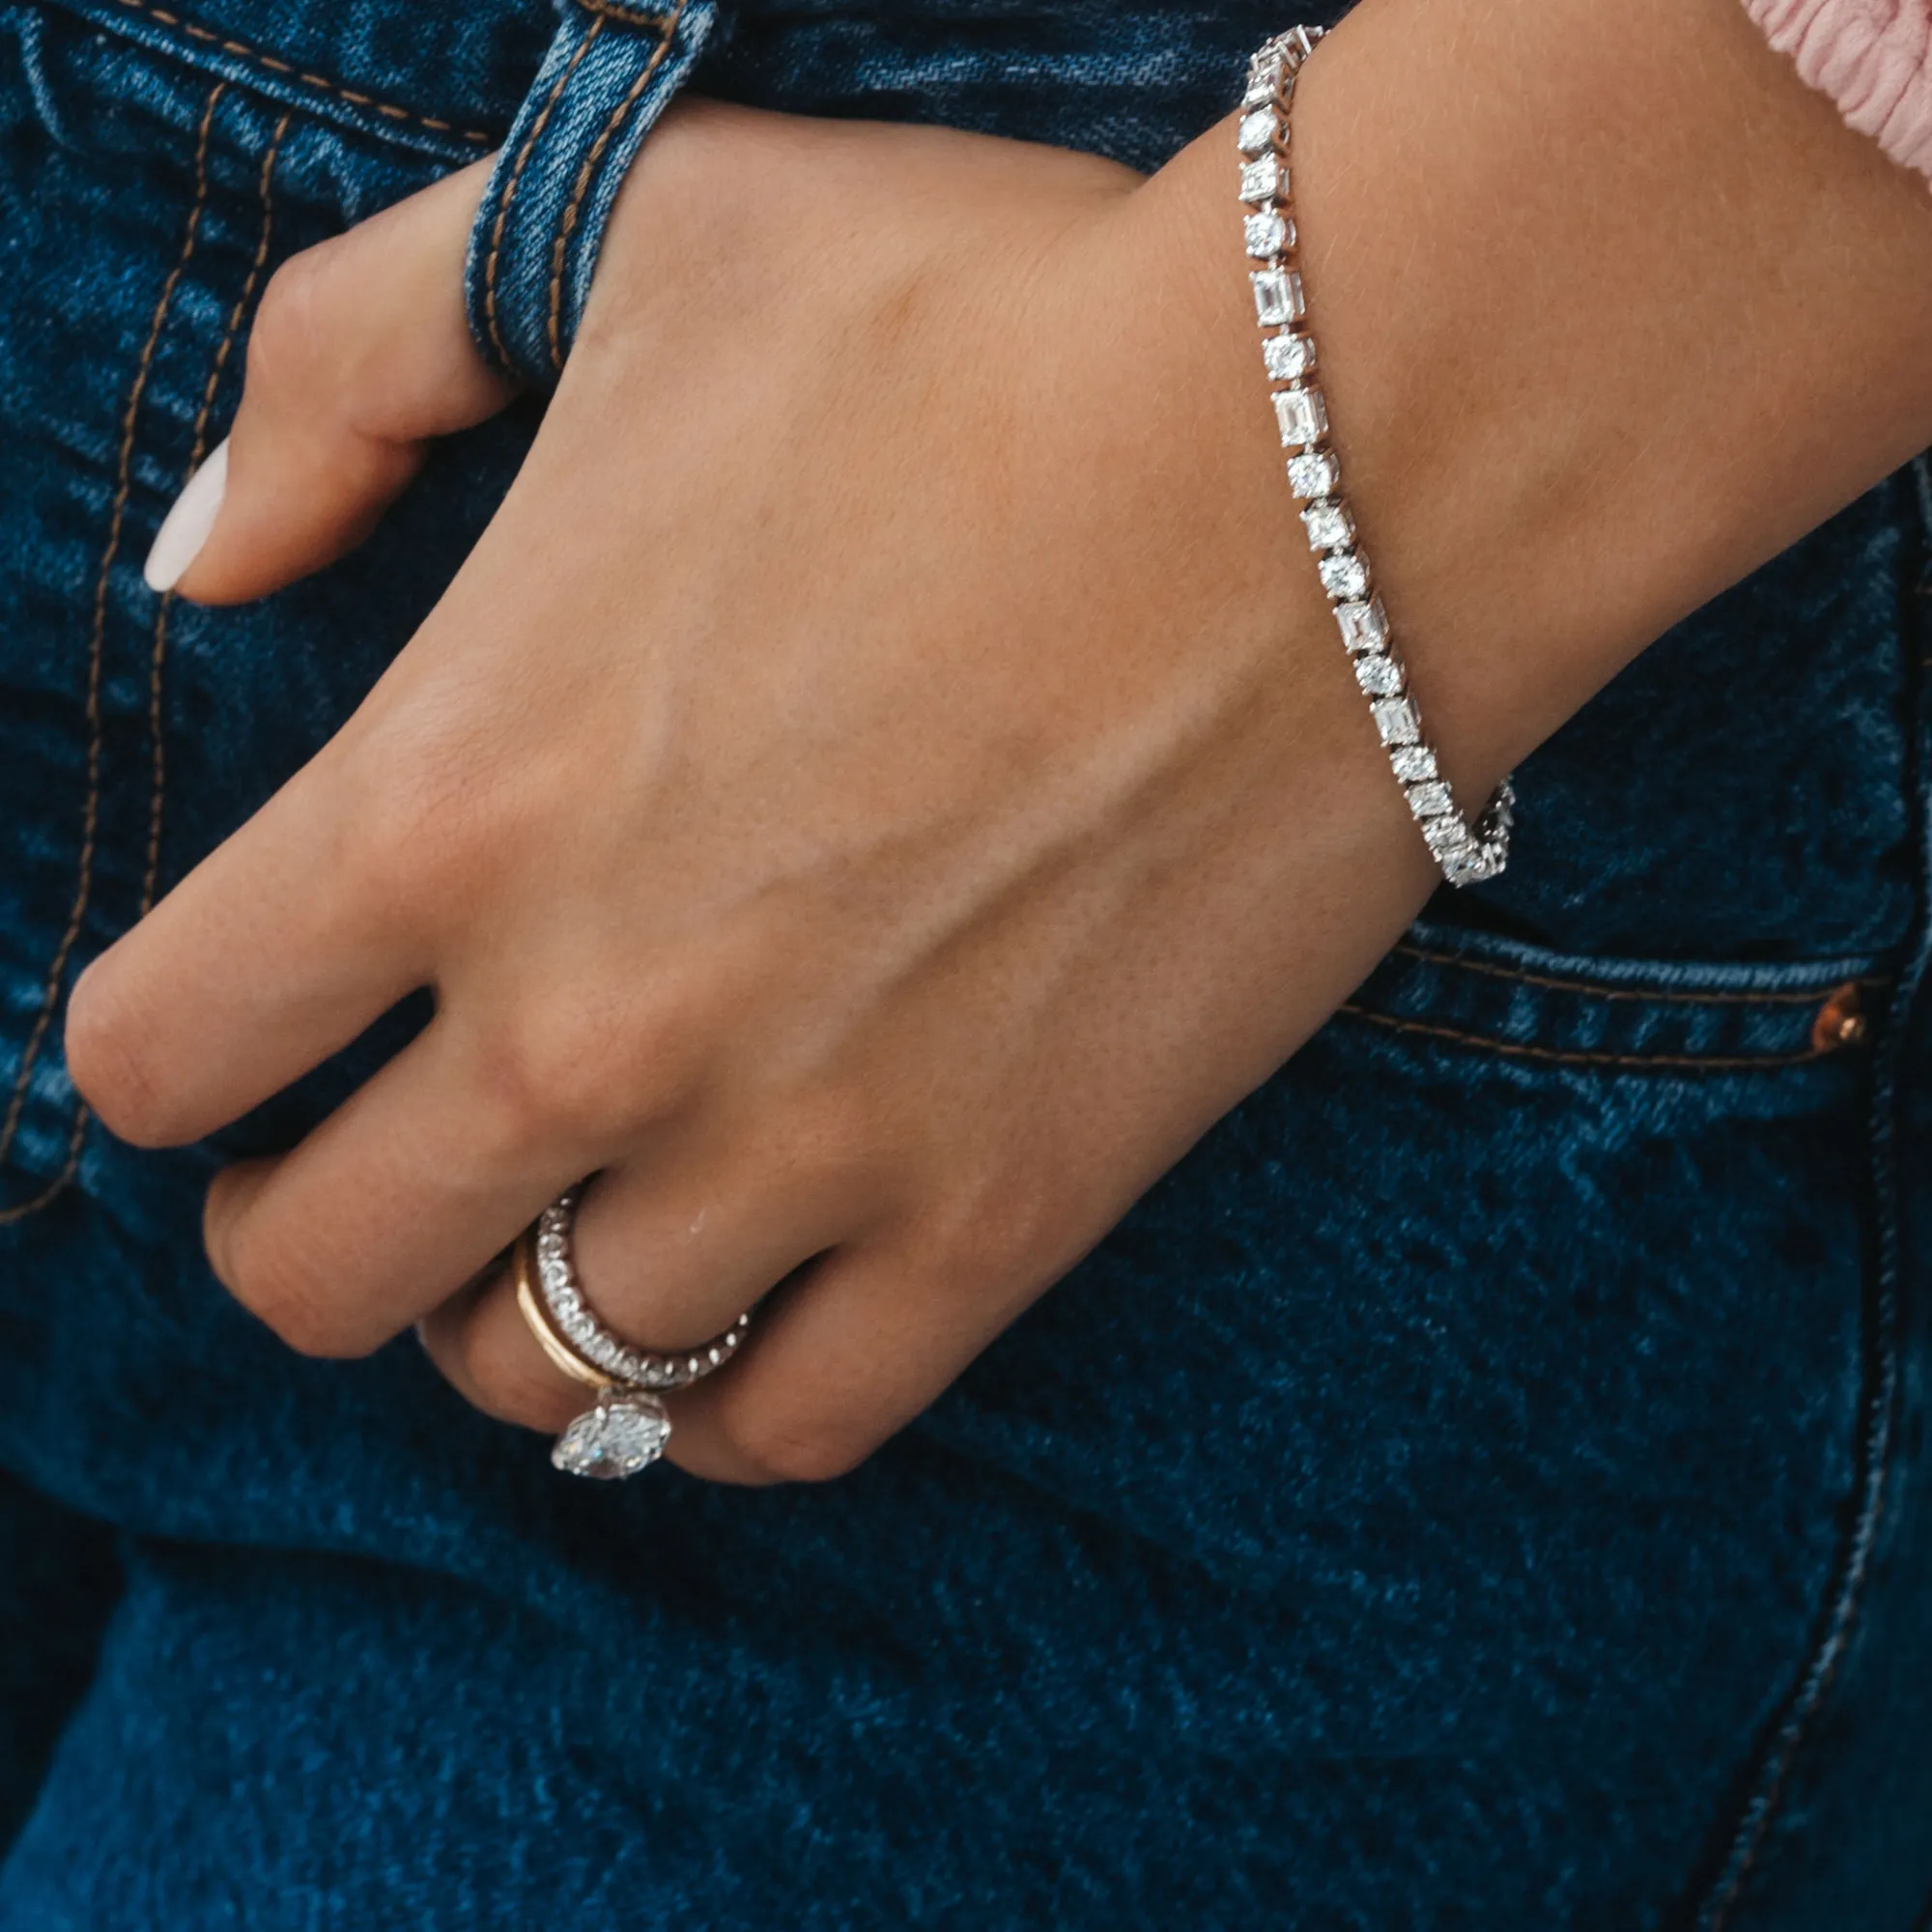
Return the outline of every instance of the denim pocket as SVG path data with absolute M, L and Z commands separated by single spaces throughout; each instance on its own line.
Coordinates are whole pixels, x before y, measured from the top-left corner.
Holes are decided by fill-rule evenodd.
M 1229 1116 L 918 1428 L 969 1468 L 952 1500 L 971 1518 L 990 1474 L 1049 1493 L 1083 1529 L 1043 1567 L 1104 1655 L 1136 1655 L 1168 1603 L 1188 1602 L 1187 1659 L 1167 1655 L 1202 1742 L 1261 1772 L 1250 1802 L 1338 1880 L 1332 1923 L 1398 1923 L 1423 1869 L 1406 1861 L 1449 1815 L 1513 1819 L 1483 1869 L 1493 1924 L 1655 1924 L 1718 1871 L 1847 1598 L 1853 1540 L 1876 1504 L 1870 1446 L 1885 1326 L 1871 1054 L 1887 1027 L 1888 961 L 1868 953 L 1770 967 L 1577 958 L 1493 937 L 1420 926 L 1290 1065 Z M 1066 1634 L 1042 1590 L 1014 1613 Z M 1063 1654 L 1033 1659 L 1043 1677 L 1069 1673 Z M 1588 1843 L 1555 1820 L 1591 1819 Z

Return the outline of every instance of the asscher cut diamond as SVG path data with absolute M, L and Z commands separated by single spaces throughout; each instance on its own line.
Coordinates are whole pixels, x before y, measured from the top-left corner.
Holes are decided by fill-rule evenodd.
M 1333 495 L 1340 482 L 1339 466 L 1332 454 L 1324 451 L 1310 451 L 1290 458 L 1287 467 L 1290 488 L 1296 497 L 1306 501 Z
M 1398 748 L 1391 753 L 1391 766 L 1396 778 L 1405 782 L 1432 780 L 1437 776 L 1437 765 L 1434 753 L 1428 747 L 1418 744 Z
M 1313 387 L 1295 387 L 1275 392 L 1272 398 L 1282 445 L 1291 448 L 1309 445 L 1320 440 L 1329 428 L 1325 401 L 1321 390 Z
M 1367 562 L 1358 554 L 1343 553 L 1321 557 L 1318 567 L 1323 588 L 1332 601 L 1357 600 L 1366 596 L 1370 584 Z
M 1242 154 L 1254 156 L 1268 151 L 1274 145 L 1277 123 L 1276 111 L 1270 106 L 1250 111 L 1241 118 L 1237 129 L 1237 146 Z
M 1388 657 L 1371 654 L 1356 657 L 1352 662 L 1359 686 L 1370 696 L 1384 696 L 1399 694 L 1402 688 L 1402 672 L 1396 662 Z
M 1423 835 L 1433 850 L 1439 854 L 1452 851 L 1473 843 L 1466 829 L 1458 817 L 1452 815 L 1428 818 L 1420 822 Z
M 1348 602 L 1336 606 L 1335 615 L 1345 643 L 1351 652 L 1378 650 L 1385 646 L 1391 634 L 1382 601 L 1378 598 L 1368 602 Z
M 1285 197 L 1289 189 L 1290 177 L 1287 164 L 1278 155 L 1268 154 L 1245 164 L 1241 170 L 1239 200 L 1252 204 L 1267 203 Z
M 1311 505 L 1301 513 L 1310 547 L 1318 552 L 1340 549 L 1352 544 L 1355 534 L 1352 519 L 1345 506 L 1334 501 L 1321 501 Z
M 1440 781 L 1428 781 L 1410 785 L 1406 793 L 1412 811 L 1419 820 L 1452 812 L 1454 809 L 1449 787 Z
M 1405 746 L 1416 743 L 1419 738 L 1419 724 L 1413 705 L 1406 696 L 1376 701 L 1371 708 L 1384 746 Z
M 1300 320 L 1306 307 L 1300 275 L 1293 270 L 1274 269 L 1250 273 L 1259 323 L 1264 327 L 1286 326 Z
M 1316 348 L 1313 337 L 1293 333 L 1286 333 L 1264 339 L 1264 365 L 1270 380 L 1292 382 L 1313 373 L 1317 365 Z

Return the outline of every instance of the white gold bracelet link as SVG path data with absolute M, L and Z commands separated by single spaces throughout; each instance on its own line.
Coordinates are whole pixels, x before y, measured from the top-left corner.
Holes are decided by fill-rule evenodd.
M 1255 302 L 1271 395 L 1291 489 L 1304 506 L 1300 515 L 1321 582 L 1393 771 L 1431 852 L 1447 881 L 1459 887 L 1496 877 L 1507 864 L 1515 803 L 1514 788 L 1507 778 L 1473 823 L 1459 810 L 1422 725 L 1345 493 L 1319 373 L 1319 350 L 1307 321 L 1306 294 L 1299 270 L 1290 168 L 1291 109 L 1296 75 L 1325 30 L 1299 26 L 1267 42 L 1251 59 L 1237 129 L 1245 240 Z

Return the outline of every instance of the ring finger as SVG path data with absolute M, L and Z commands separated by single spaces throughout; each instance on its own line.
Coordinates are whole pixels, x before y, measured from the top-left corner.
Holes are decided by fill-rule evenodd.
M 821 1176 L 685 1154 L 672 1169 L 644 1155 L 602 1173 L 586 1185 L 572 1225 L 572 1257 L 586 1298 L 607 1329 L 636 1347 L 672 1352 L 711 1341 L 808 1263 L 852 1236 L 861 1224 L 857 1188 L 828 1184 Z M 586 1406 L 585 1389 L 553 1365 L 525 1321 L 507 1270 L 444 1303 L 419 1324 L 424 1345 L 446 1377 L 472 1404 L 499 1419 L 545 1431 L 556 1431 Z

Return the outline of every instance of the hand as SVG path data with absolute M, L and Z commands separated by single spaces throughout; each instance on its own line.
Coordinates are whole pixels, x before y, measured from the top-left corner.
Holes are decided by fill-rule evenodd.
M 1248 299 L 1228 137 L 1149 184 L 1092 157 L 945 131 L 807 122 L 693 103 L 659 129 L 622 196 L 579 344 L 522 475 L 439 608 L 337 739 L 82 980 L 69 1021 L 73 1072 L 110 1127 L 143 1144 L 198 1138 L 283 1086 L 415 986 L 435 988 L 437 1017 L 418 1039 L 288 1156 L 229 1171 L 208 1198 L 208 1253 L 225 1285 L 299 1350 L 354 1355 L 417 1321 L 450 1380 L 492 1414 L 553 1430 L 582 1406 L 526 1335 L 492 1259 L 564 1186 L 595 1174 L 578 1227 L 580 1270 L 608 1323 L 649 1347 L 689 1346 L 769 1295 L 740 1360 L 673 1402 L 672 1460 L 722 1480 L 827 1477 L 849 1467 L 927 1404 L 1221 1114 L 1281 1063 L 1363 975 L 1423 900 L 1433 878 L 1321 599 L 1281 472 Z M 412 472 L 422 438 L 478 419 L 504 400 L 464 335 L 455 272 L 479 184 L 472 171 L 287 266 L 257 326 L 218 517 L 180 587 L 210 603 L 256 596 L 341 553 Z M 1453 772 L 1478 797 L 1500 770 Z

